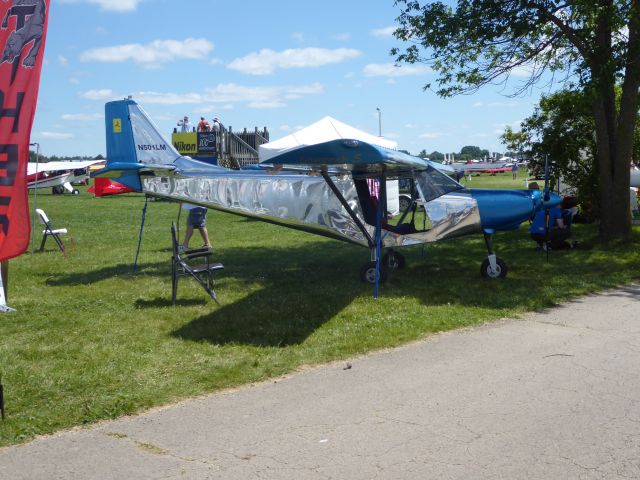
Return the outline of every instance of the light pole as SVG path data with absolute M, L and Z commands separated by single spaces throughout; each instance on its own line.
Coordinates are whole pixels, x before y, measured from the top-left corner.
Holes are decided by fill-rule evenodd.
M 33 143 L 30 143 L 30 146 L 36 146 L 36 170 L 34 183 L 33 196 L 33 206 L 31 222 L 31 248 L 33 254 L 34 250 L 35 233 L 34 233 L 36 201 L 37 199 L 37 187 L 38 175 L 39 159 L 40 145 L 37 141 Z
M 379 129 L 379 137 L 382 137 L 381 124 L 381 112 L 380 108 L 377 107 L 376 109 L 378 113 Z

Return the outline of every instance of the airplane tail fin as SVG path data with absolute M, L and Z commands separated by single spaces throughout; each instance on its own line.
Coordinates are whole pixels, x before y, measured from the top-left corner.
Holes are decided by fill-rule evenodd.
M 94 173 L 92 177 L 107 177 L 112 178 L 136 191 L 141 191 L 140 170 L 153 170 L 158 167 L 167 170 L 180 155 L 171 144 L 165 139 L 146 113 L 134 100 L 126 99 L 105 103 L 105 120 L 107 155 L 107 162 L 105 168 Z

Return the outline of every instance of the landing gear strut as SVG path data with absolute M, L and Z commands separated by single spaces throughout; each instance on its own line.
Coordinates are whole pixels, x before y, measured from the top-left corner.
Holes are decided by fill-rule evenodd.
M 481 269 L 481 275 L 486 278 L 502 278 L 507 276 L 507 267 L 505 262 L 500 258 L 496 256 L 493 250 L 492 239 L 492 233 L 484 233 L 484 237 L 488 252 L 487 258 L 482 262 Z

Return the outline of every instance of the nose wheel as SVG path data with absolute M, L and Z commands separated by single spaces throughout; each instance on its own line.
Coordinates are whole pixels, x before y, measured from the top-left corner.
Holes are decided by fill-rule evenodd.
M 376 274 L 376 261 L 372 261 L 367 263 L 361 268 L 360 273 L 360 278 L 362 282 L 366 283 L 375 284 Z M 382 262 L 380 266 L 379 277 L 379 282 L 382 283 L 386 282 L 387 278 L 387 270 Z
M 402 270 L 405 266 L 405 257 L 401 254 L 395 251 L 391 250 L 385 254 L 382 258 L 382 265 L 390 270 Z
M 503 260 L 498 257 L 495 257 L 495 266 L 492 266 L 489 258 L 486 258 L 482 263 L 480 273 L 485 278 L 501 278 L 506 277 L 507 273 L 507 268 L 506 264 Z
M 507 274 L 507 267 L 505 262 L 500 258 L 495 255 L 493 248 L 492 240 L 493 232 L 491 231 L 485 231 L 484 236 L 488 254 L 487 258 L 482 262 L 480 271 L 482 276 L 485 278 L 504 278 Z

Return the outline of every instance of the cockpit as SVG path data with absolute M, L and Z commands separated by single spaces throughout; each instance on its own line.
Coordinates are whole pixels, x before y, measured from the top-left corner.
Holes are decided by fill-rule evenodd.
M 429 231 L 432 226 L 425 204 L 448 193 L 460 190 L 465 188 L 445 174 L 430 166 L 427 170 L 396 172 L 391 175 L 383 175 L 379 177 L 362 176 L 354 175 L 354 180 L 364 219 L 367 224 L 375 227 L 379 223 L 382 229 L 402 235 Z M 391 204 L 397 205 L 399 209 L 389 208 Z

